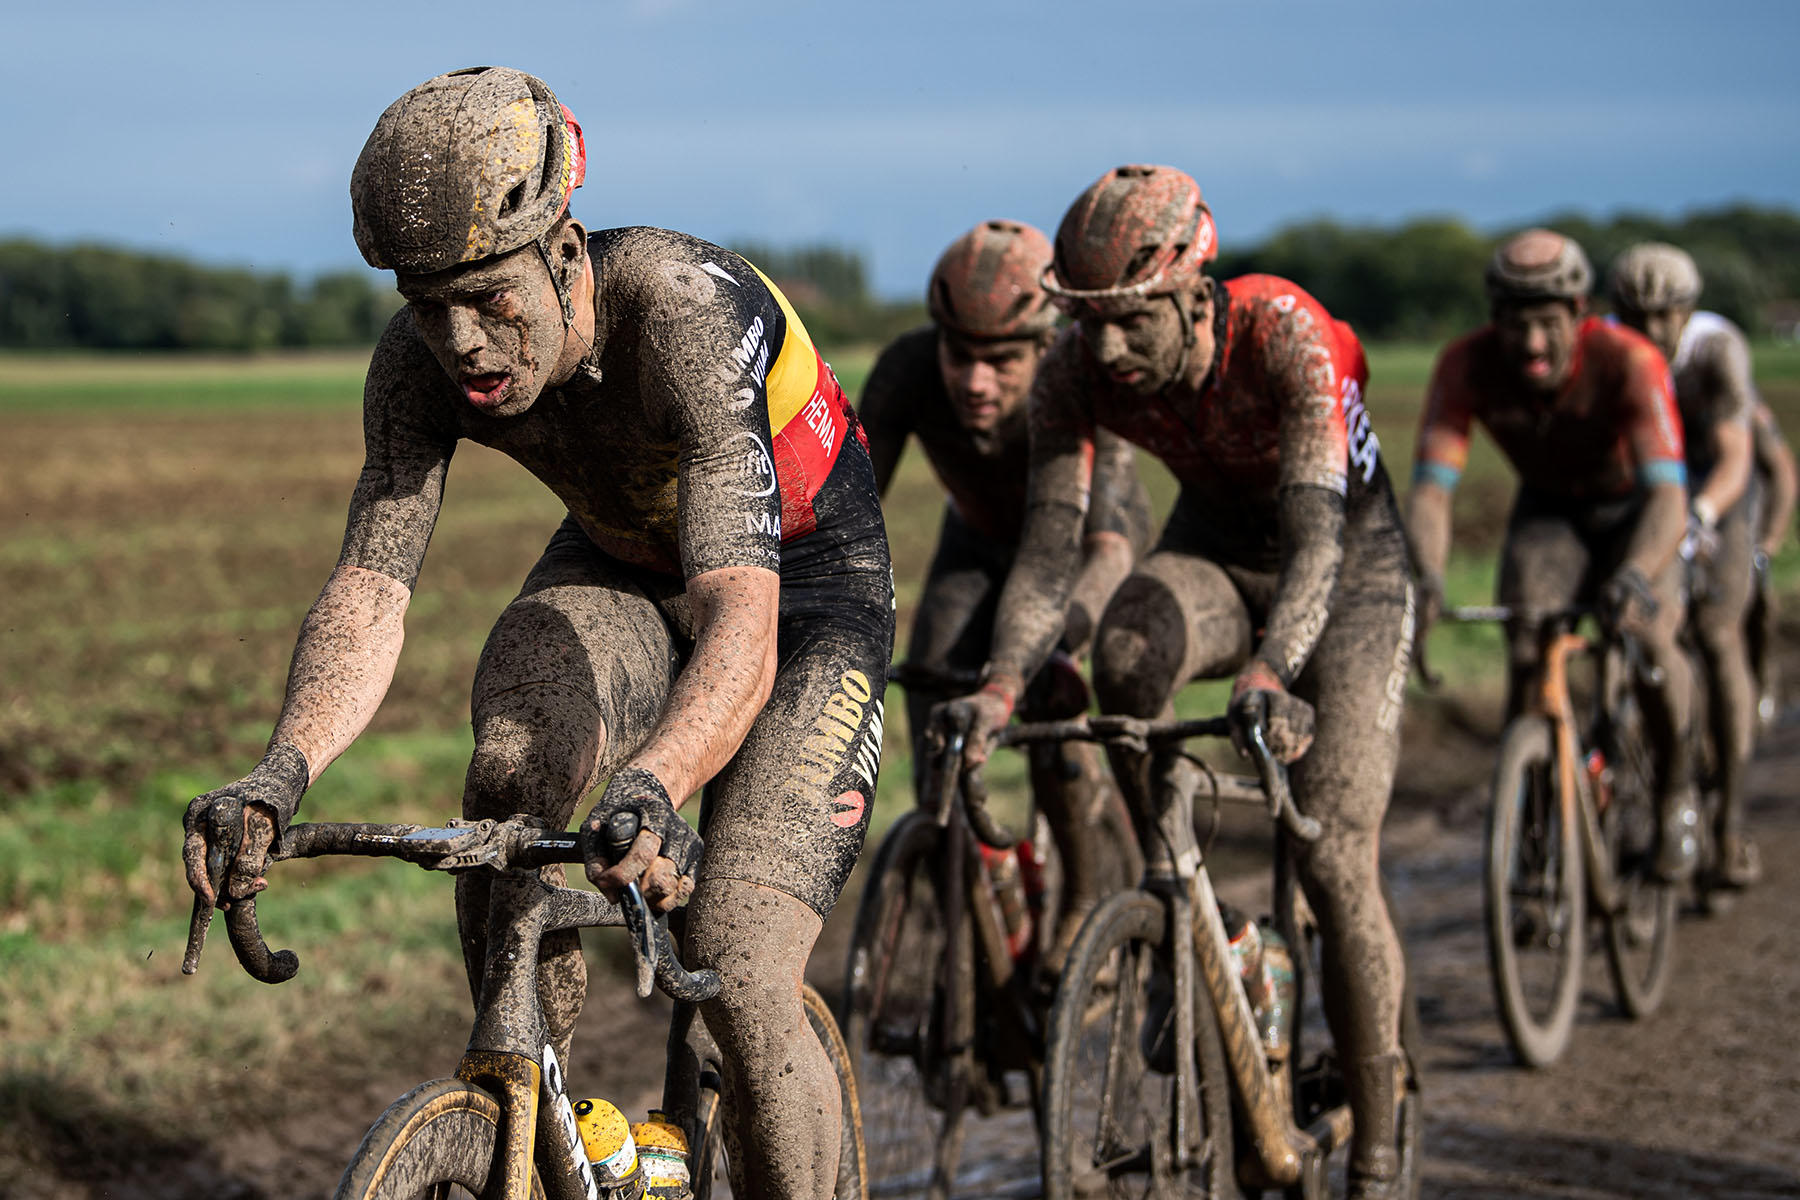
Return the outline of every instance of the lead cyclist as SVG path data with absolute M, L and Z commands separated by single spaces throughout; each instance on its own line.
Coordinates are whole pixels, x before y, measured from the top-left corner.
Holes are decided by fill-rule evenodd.
M 391 270 L 407 306 L 392 319 L 371 360 L 364 396 L 365 464 L 352 492 L 341 556 L 300 630 L 284 701 L 265 758 L 243 779 L 197 798 L 187 810 L 184 854 L 195 893 L 222 908 L 253 895 L 306 789 L 366 726 L 389 686 L 453 452 L 464 438 L 503 451 L 548 486 L 569 511 L 485 643 L 472 689 L 475 745 L 462 805 L 471 819 L 527 813 L 563 829 L 598 782 L 606 784 L 583 822 L 589 879 L 613 896 L 633 880 L 659 909 L 688 902 L 684 952 L 691 966 L 717 967 L 727 984 L 701 1011 L 724 1056 L 737 1195 L 819 1200 L 831 1195 L 838 1149 L 839 1085 L 801 1005 L 802 968 L 864 840 L 879 758 L 882 690 L 894 626 L 890 564 L 871 463 L 853 411 L 785 297 L 744 258 L 683 234 L 645 227 L 588 232 L 567 208 L 586 171 L 581 127 L 540 78 L 505 68 L 474 68 L 431 78 L 386 109 L 363 149 L 350 182 L 356 243 L 370 265 Z M 564 1062 L 587 982 L 577 932 L 546 937 L 538 985 L 554 1048 Z M 472 991 L 479 995 L 486 958 L 487 881 L 468 874 L 457 879 L 457 918 Z M 641 829 L 628 853 L 613 863 L 599 834 L 622 812 Z M 679 810 L 706 789 L 698 832 Z

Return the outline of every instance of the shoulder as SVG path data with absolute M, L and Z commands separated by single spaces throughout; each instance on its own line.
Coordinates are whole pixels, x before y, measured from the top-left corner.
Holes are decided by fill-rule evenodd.
M 651 319 L 679 318 L 708 309 L 754 307 L 771 298 L 771 289 L 755 269 L 737 254 L 687 234 L 651 227 L 631 227 L 596 231 L 589 236 L 589 251 L 594 263 L 597 294 L 609 311 Z
M 1747 337 L 1737 325 L 1721 315 L 1708 311 L 1697 311 L 1690 318 L 1685 328 L 1672 366 L 1679 369 L 1691 364 L 1698 365 L 1714 362 L 1736 355 L 1749 356 L 1749 343 Z
M 1221 285 L 1227 296 L 1232 313 L 1259 317 L 1276 321 L 1292 321 L 1296 313 L 1304 313 L 1315 321 L 1321 318 L 1330 319 L 1322 304 L 1297 284 L 1280 277 L 1264 274 L 1251 274 L 1224 281 Z
M 372 355 L 365 382 L 364 399 L 366 411 L 381 410 L 388 413 L 413 412 L 423 421 L 446 426 L 450 422 L 451 402 L 460 399 L 452 381 L 415 328 L 410 310 L 403 307 L 391 318 Z

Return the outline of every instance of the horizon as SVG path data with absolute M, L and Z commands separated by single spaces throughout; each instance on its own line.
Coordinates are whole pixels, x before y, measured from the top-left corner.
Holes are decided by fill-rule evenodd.
M 473 62 L 501 62 L 539 73 L 585 125 L 590 177 L 572 209 L 591 228 L 653 223 L 726 244 L 831 245 L 859 255 L 881 299 L 916 296 L 941 248 L 982 218 L 1011 217 L 1052 231 L 1066 204 L 1101 171 L 1124 161 L 1170 162 L 1197 177 L 1229 251 L 1311 218 L 1385 228 L 1446 216 L 1484 233 L 1573 211 L 1601 221 L 1631 211 L 1666 219 L 1740 203 L 1791 209 L 1800 201 L 1800 90 L 1788 57 L 1800 36 L 1800 6 L 1770 0 L 1712 5 L 1523 2 L 1498 13 L 1408 0 L 1362 6 L 1353 20 L 1320 0 L 1265 6 L 1130 2 L 1098 15 L 1075 3 L 973 5 L 927 0 L 897 11 L 806 0 L 750 6 L 659 0 L 541 9 L 510 27 L 467 1 L 373 7 L 334 0 L 299 13 L 198 2 L 155 10 L 108 1 L 8 16 L 23 114 L 0 135 L 7 161 L 30 165 L 31 184 L 0 195 L 0 235 L 63 245 L 82 241 L 303 278 L 362 265 L 349 235 L 348 170 L 381 109 L 424 77 Z

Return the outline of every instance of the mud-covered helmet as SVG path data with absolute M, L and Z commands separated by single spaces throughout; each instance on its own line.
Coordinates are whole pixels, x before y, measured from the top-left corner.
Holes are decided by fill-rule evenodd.
M 1696 263 L 1687 252 L 1671 244 L 1647 241 L 1631 246 L 1615 259 L 1610 272 L 1610 292 L 1617 307 L 1639 313 L 1651 313 L 1692 306 L 1698 299 L 1702 289 L 1702 279 Z
M 474 67 L 438 76 L 408 91 L 382 114 L 357 160 L 350 183 L 356 244 L 371 266 L 409 274 L 423 274 L 506 253 L 540 239 L 558 223 L 585 174 L 585 151 L 579 125 L 540 78 L 510 68 Z
M 1592 285 L 1593 273 L 1587 256 L 1574 240 L 1547 229 L 1535 228 L 1523 231 L 1503 241 L 1495 251 L 1486 269 L 1484 282 L 1490 303 L 1530 303 L 1548 300 L 1579 301 L 1587 296 Z
M 1033 226 L 1006 220 L 985 221 L 952 243 L 939 258 L 928 284 L 927 303 L 931 317 L 939 326 L 972 339 L 989 340 L 1037 337 L 1053 327 L 1057 313 L 1039 280 L 1052 255 L 1049 240 Z
M 1184 172 L 1168 166 L 1125 165 L 1107 172 L 1076 199 L 1062 219 L 1055 239 L 1053 261 L 1042 277 L 1045 288 L 1055 296 L 1078 300 L 1122 299 L 1170 293 L 1192 282 L 1218 253 L 1216 227 L 1196 181 Z

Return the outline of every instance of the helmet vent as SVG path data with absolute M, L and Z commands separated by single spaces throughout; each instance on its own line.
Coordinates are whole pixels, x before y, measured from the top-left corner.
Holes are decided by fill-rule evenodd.
M 505 196 L 500 207 L 499 215 L 503 218 L 511 215 L 518 211 L 523 204 L 525 188 L 525 183 L 521 182 L 513 187 Z

